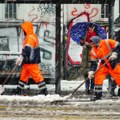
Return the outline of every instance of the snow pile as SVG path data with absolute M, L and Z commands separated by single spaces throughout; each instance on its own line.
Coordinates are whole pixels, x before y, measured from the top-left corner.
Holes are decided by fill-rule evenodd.
M 19 105 L 20 103 L 27 104 L 37 104 L 35 103 L 39 104 L 50 103 L 58 101 L 63 101 L 68 99 L 70 95 L 62 97 L 61 96 L 57 94 L 51 95 L 48 94 L 47 96 L 42 95 L 30 96 L 25 96 L 11 95 L 13 96 L 3 95 L 4 96 L 0 95 L 0 103 L 2 104 L 6 104 L 10 105 L 11 104 L 17 104 Z M 85 98 L 87 99 L 81 98 L 82 99 L 76 98 L 74 98 L 74 97 L 70 99 L 72 100 L 67 102 L 72 104 L 76 105 L 75 104 L 79 105 L 84 104 L 82 105 L 86 104 L 90 104 L 88 103 L 93 104 L 107 104 L 105 105 L 110 104 L 116 104 L 114 103 L 120 104 L 120 99 L 113 100 L 111 99 L 106 99 L 108 100 L 104 99 L 96 101 L 90 101 L 90 98 Z
M 43 95 L 29 96 L 25 96 L 11 95 L 13 96 L 3 95 L 4 96 L 0 95 L 0 101 L 3 102 L 15 102 L 16 101 L 23 102 L 27 103 L 26 102 L 30 103 L 29 102 L 41 103 L 50 102 L 62 100 L 66 99 L 64 98 L 66 97 L 61 97 L 61 96 L 57 94 L 51 95 L 48 94 L 47 96 Z

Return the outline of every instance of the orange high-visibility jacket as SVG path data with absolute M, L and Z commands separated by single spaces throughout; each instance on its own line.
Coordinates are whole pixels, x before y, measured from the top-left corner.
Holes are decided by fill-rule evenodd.
M 33 63 L 40 63 L 40 50 L 38 36 L 37 38 L 36 33 L 35 35 L 33 31 L 33 27 L 32 23 L 28 22 L 26 22 L 21 25 L 21 26 L 23 30 L 26 34 L 26 35 L 23 45 L 23 49 L 22 54 L 24 57 L 24 63 L 30 64 Z
M 97 47 L 92 47 L 91 51 L 90 52 L 91 61 L 97 61 L 98 59 L 102 61 L 106 62 L 108 61 L 108 57 L 110 56 L 112 51 L 117 47 L 119 43 L 116 41 L 111 39 L 108 39 L 104 40 L 100 40 L 100 42 L 99 47 L 95 48 Z M 120 64 L 119 62 L 113 70 L 109 61 L 106 66 L 102 67 L 95 75 L 95 79 L 93 80 L 95 80 L 95 84 L 97 85 L 101 85 L 103 84 L 103 80 L 105 79 L 107 74 L 110 73 L 113 78 L 114 78 L 116 82 L 120 87 Z M 103 63 L 100 62 L 99 67 L 98 65 L 98 69 L 100 68 Z

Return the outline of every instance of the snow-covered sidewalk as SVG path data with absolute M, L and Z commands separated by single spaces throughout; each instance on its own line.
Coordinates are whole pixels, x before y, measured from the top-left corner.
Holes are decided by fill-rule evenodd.
M 61 91 L 72 91 L 80 85 L 83 81 L 84 80 L 61 80 Z M 108 82 L 107 78 L 104 82 L 103 87 L 103 91 L 106 92 L 107 92 L 108 88 Z M 47 84 L 47 87 L 48 91 L 55 91 L 55 85 L 51 84 Z M 5 85 L 5 88 L 15 88 L 18 86 L 14 85 Z M 77 90 L 80 91 L 85 91 L 85 84 L 84 84 Z M 37 86 L 38 85 L 30 85 L 30 87 L 29 85 L 30 89 L 38 89 Z
M 47 84 L 48 91 L 52 91 L 51 93 L 53 94 L 49 94 L 46 96 L 42 95 L 30 96 L 18 96 L 14 95 L 16 96 L 1 95 L 0 97 L 0 101 L 1 103 L 14 102 L 18 102 L 31 103 L 29 102 L 33 103 L 31 102 L 36 103 L 46 103 L 58 100 L 64 100 L 66 96 L 61 96 L 57 94 L 54 93 L 55 89 L 55 85 Z M 61 80 L 61 92 L 66 92 L 66 91 L 70 94 L 73 90 L 77 88 L 77 86 L 79 86 L 83 81 L 84 80 L 80 81 L 74 81 L 76 80 L 71 81 L 65 80 Z M 109 91 L 108 90 L 107 87 L 108 89 L 108 80 L 106 80 L 104 81 L 103 90 L 105 92 Z M 78 89 L 78 93 L 79 91 L 81 92 L 85 91 L 85 85 L 83 85 Z M 5 88 L 14 88 L 12 87 L 16 88 L 17 86 L 6 85 Z M 37 89 L 37 86 L 35 85 L 30 85 L 30 88 L 33 89 Z M 117 93 L 117 88 L 116 91 Z

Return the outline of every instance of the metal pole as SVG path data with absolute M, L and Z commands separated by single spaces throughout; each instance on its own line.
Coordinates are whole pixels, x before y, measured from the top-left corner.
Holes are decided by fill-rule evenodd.
M 61 88 L 61 84 L 60 80 L 61 76 L 61 51 L 60 53 L 61 49 L 61 21 L 60 23 L 61 17 L 61 5 L 62 4 L 58 3 L 56 5 L 56 58 L 55 59 L 56 63 L 56 67 L 55 71 L 56 69 L 55 80 L 55 92 L 56 94 L 60 94 Z
M 112 39 L 113 39 L 114 35 L 114 5 L 113 4 L 109 4 L 109 19 L 108 17 L 109 21 L 109 38 Z M 110 94 L 112 82 L 111 76 L 109 74 L 108 79 L 109 79 L 108 82 L 109 88 L 108 86 L 109 90 L 108 90 Z
M 114 6 L 110 4 L 109 5 L 109 19 L 108 17 L 109 21 L 109 38 L 112 39 L 113 39 L 114 35 Z

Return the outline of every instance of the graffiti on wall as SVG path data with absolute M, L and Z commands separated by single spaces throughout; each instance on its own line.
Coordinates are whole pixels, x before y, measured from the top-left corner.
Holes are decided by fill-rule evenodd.
M 88 13 L 89 14 L 89 18 L 91 22 L 98 20 L 100 20 L 101 16 L 101 5 L 99 4 L 100 5 L 94 4 L 76 4 L 78 5 L 74 4 L 72 5 L 68 5 L 68 19 L 66 20 L 70 20 L 75 17 L 76 17 L 80 14 L 84 12 Z
M 51 16 L 55 15 L 56 11 L 55 13 L 55 5 L 53 4 L 41 4 L 43 5 L 39 5 L 38 10 L 39 12 L 40 10 L 40 14 L 42 18 L 43 17 L 47 14 L 51 17 Z
M 32 22 L 44 22 L 42 21 L 46 22 L 50 22 L 55 24 L 55 14 L 56 16 L 55 4 L 25 4 L 27 5 L 23 4 L 20 4 L 18 8 L 19 8 L 19 10 L 18 14 L 21 14 L 20 11 L 25 11 L 21 13 L 23 14 L 22 15 L 18 15 L 18 19 L 27 20 L 31 21 Z
M 0 66 L 1 64 L 0 73 L 1 73 L 0 75 L 3 75 L 11 72 L 11 71 L 15 65 L 15 61 L 21 52 L 22 48 L 23 37 L 21 29 L 20 30 L 21 21 L 30 21 L 33 23 L 35 32 L 38 36 L 40 41 L 40 47 L 41 61 L 40 65 L 42 73 L 45 79 L 46 78 L 55 79 L 55 43 L 56 45 L 55 38 L 55 23 L 48 21 L 42 21 L 43 19 L 40 19 L 41 13 L 41 11 L 42 9 L 42 11 L 48 7 L 48 8 L 44 13 L 44 15 L 42 13 L 42 16 L 45 20 L 44 16 L 46 16 L 51 15 L 51 10 L 52 12 L 52 14 L 55 14 L 55 7 L 54 7 L 51 5 L 46 5 L 48 6 L 41 5 L 41 9 L 40 8 L 40 5 L 36 4 L 30 5 L 29 4 L 27 5 L 19 4 L 17 10 L 19 14 L 16 16 L 19 17 L 15 19 L 13 23 L 13 21 L 9 21 L 7 24 L 0 26 Z M 15 73 L 17 73 L 19 74 L 21 70 L 21 67 L 17 68 L 16 67 Z M 23 12 L 21 12 L 21 8 L 23 8 Z M 6 20 L 2 21 L 5 22 L 5 21 Z M 24 12 L 25 11 L 27 12 Z
M 5 72 L 10 72 L 12 69 L 13 65 L 9 64 L 12 62 L 12 64 L 16 62 L 15 61 L 18 56 L 21 52 L 22 42 L 22 31 L 17 37 L 19 28 L 19 25 L 17 29 L 15 25 L 15 27 L 5 28 L 0 29 L 0 46 L 0 64 L 4 66 L 5 67 L 0 67 L 3 68 L 8 71 Z M 50 36 L 51 35 L 51 31 L 49 26 L 51 26 L 53 28 L 56 26 L 48 24 L 47 30 L 46 27 L 44 30 L 44 25 L 43 27 L 41 22 L 41 27 L 40 27 L 38 36 L 40 41 L 41 55 L 41 64 L 40 62 L 42 72 L 46 78 L 46 75 L 54 78 L 55 74 L 55 63 L 53 62 L 55 58 L 55 40 L 54 36 Z M 46 34 L 46 30 L 49 34 L 50 35 L 45 36 Z M 5 31 L 9 31 L 4 33 L 4 36 L 1 34 Z M 37 31 L 37 27 L 36 25 L 34 26 Z M 41 31 L 43 33 L 43 37 L 41 33 Z M 3 72 L 3 69 L 0 70 Z M 11 34 L 8 33 L 12 32 L 11 33 Z M 13 36 L 14 33 L 14 38 Z M 2 63 L 5 62 L 4 64 Z M 5 66 L 6 63 L 6 68 Z

